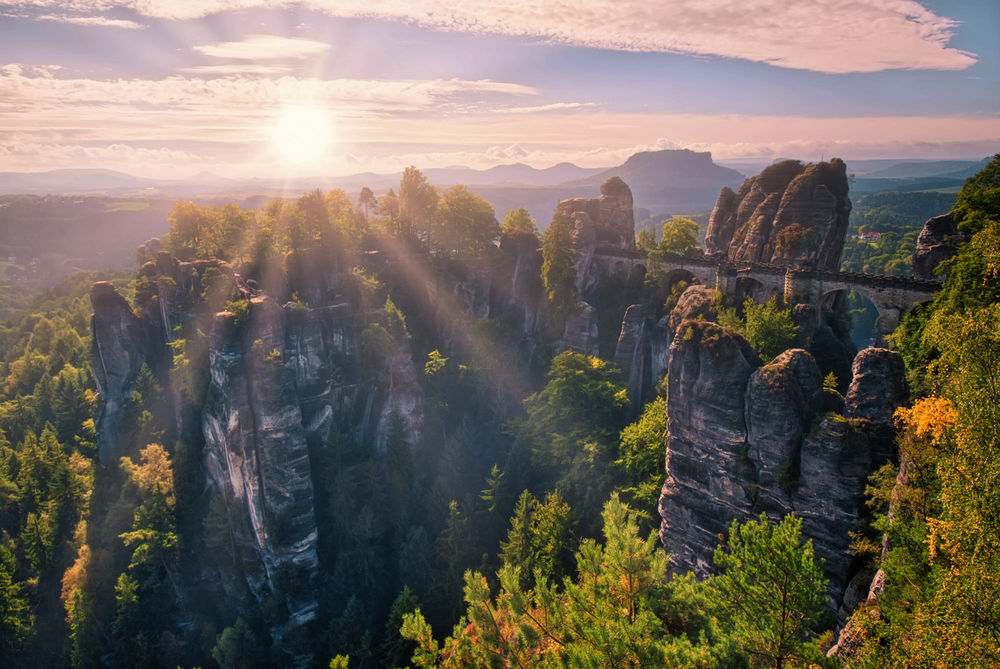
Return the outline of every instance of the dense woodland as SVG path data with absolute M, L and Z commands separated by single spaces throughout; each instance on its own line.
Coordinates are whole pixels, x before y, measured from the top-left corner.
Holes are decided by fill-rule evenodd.
M 248 306 L 225 275 L 207 276 L 203 312 L 177 335 L 170 370 L 143 369 L 127 408 L 125 456 L 107 467 L 97 464 L 93 412 L 96 394 L 88 362 L 91 282 L 111 278 L 126 296 L 154 290 L 146 281 L 119 275 L 77 274 L 47 291 L 0 329 L 4 357 L 0 405 L 0 664 L 7 666 L 220 666 L 425 667 L 644 666 L 737 667 L 840 666 L 823 653 L 834 641 L 822 574 L 797 517 L 733 524 L 715 554 L 716 577 L 673 574 L 655 533 L 664 457 L 665 399 L 659 394 L 629 422 L 624 380 L 609 361 L 555 349 L 564 321 L 576 302 L 569 222 L 556 217 L 541 236 L 526 210 L 511 210 L 499 221 L 491 205 L 462 186 L 438 190 L 409 167 L 396 191 L 377 197 L 366 188 L 355 203 L 339 190 L 271 202 L 257 210 L 176 203 L 165 246 L 180 259 L 220 258 L 268 293 L 293 302 L 303 299 L 293 288 L 314 261 L 345 266 L 344 289 L 367 314 L 356 372 L 374 385 L 394 341 L 409 341 L 425 393 L 425 430 L 419 460 L 400 432 L 380 451 L 340 434 L 314 471 L 322 569 L 321 622 L 302 643 L 309 659 L 292 657 L 274 644 L 262 620 L 220 596 L 220 584 L 196 579 L 208 565 L 227 579 L 237 558 L 219 537 L 220 509 L 204 499 L 198 437 L 178 428 L 177 416 L 197 409 L 205 386 L 205 342 L 211 314 L 225 307 L 238 319 Z M 947 265 L 945 286 L 933 304 L 909 314 L 892 340 L 906 360 L 913 402 L 899 413 L 899 458 L 872 476 L 868 498 L 885 546 L 859 535 L 856 548 L 887 576 L 883 596 L 854 614 L 855 650 L 848 667 L 1000 665 L 1000 460 L 995 452 L 1000 423 L 1000 160 L 999 156 L 958 193 L 953 210 L 973 237 Z M 477 271 L 497 271 L 518 240 L 542 247 L 535 287 L 544 304 L 543 342 L 526 348 L 516 322 L 476 321 L 470 346 L 450 346 L 404 276 L 374 276 L 360 259 L 370 250 L 413 259 L 437 285 L 451 285 Z M 913 246 L 902 199 L 867 197 L 863 225 L 883 230 L 884 252 L 873 258 L 849 245 L 845 255 L 857 270 L 896 273 Z M 739 331 L 767 359 L 791 344 L 795 330 L 783 304 L 722 305 L 721 324 Z M 653 270 L 643 284 L 607 284 L 602 318 L 618 324 L 625 306 L 641 298 L 657 313 L 667 313 L 685 286 L 664 286 Z M 641 231 L 636 245 L 650 255 L 696 249 L 698 225 L 674 218 L 656 235 Z M 937 215 L 940 196 L 923 198 L 911 206 Z

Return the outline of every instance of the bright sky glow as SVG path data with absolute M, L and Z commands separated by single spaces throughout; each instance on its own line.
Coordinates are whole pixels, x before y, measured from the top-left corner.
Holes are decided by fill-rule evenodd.
M 317 176 L 462 164 L 480 168 L 517 161 L 543 167 L 566 160 L 588 166 L 613 165 L 639 149 L 680 147 L 712 151 L 717 160 L 841 157 L 981 158 L 1000 150 L 1000 4 L 992 0 L 882 0 L 878 2 L 757 0 L 580 0 L 576 2 L 395 0 L 0 0 L 0 171 L 29 171 L 75 167 L 116 169 L 146 176 L 181 177 L 209 170 L 226 176 L 271 176 L 276 162 Z
M 313 163 L 325 155 L 330 144 L 332 122 L 328 114 L 318 107 L 310 106 L 300 106 L 283 110 L 274 127 L 272 140 L 276 150 L 286 161 L 296 164 Z

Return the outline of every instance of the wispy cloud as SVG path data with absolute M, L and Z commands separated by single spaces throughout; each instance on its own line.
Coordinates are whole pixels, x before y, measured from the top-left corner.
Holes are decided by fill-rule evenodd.
M 226 42 L 210 45 L 194 46 L 194 50 L 211 57 L 245 60 L 266 60 L 299 59 L 318 55 L 330 49 L 330 45 L 323 42 L 302 38 L 291 38 L 274 35 L 250 34 L 242 40 Z
M 957 23 L 914 0 L 881 0 L 877 2 L 846 2 L 842 0 L 812 0 L 803 3 L 784 0 L 678 0 L 668 3 L 645 0 L 579 0 L 575 2 L 539 2 L 535 0 L 463 0 L 302 0 L 300 5 L 338 17 L 374 18 L 410 22 L 437 30 L 519 36 L 584 47 L 630 51 L 677 53 L 745 59 L 781 67 L 832 73 L 871 72 L 892 69 L 959 70 L 975 64 L 977 55 L 948 46 Z M 289 0 L 13 0 L 9 6 L 54 8 L 86 13 L 122 6 L 145 16 L 167 19 L 192 19 L 223 12 L 257 7 L 278 8 L 290 6 Z
M 522 114 L 558 111 L 566 111 L 576 109 L 584 109 L 593 107 L 595 105 L 589 102 L 585 103 L 575 102 L 561 102 L 543 105 L 502 108 L 495 110 L 499 113 Z
M 288 74 L 291 70 L 290 66 L 280 65 L 263 65 L 251 63 L 238 63 L 234 64 L 193 66 L 181 68 L 177 71 L 186 74 L 213 76 L 249 75 L 266 76 Z
M 134 30 L 145 29 L 147 26 L 131 20 L 110 18 L 99 16 L 84 16 L 61 14 L 44 14 L 34 17 L 36 20 L 72 24 L 90 27 L 109 27 Z

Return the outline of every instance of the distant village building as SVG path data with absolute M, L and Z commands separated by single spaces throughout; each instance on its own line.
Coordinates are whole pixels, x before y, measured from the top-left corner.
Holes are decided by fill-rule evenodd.
M 876 231 L 869 232 L 863 232 L 858 234 L 857 237 L 860 241 L 871 242 L 875 242 L 880 241 L 881 233 Z

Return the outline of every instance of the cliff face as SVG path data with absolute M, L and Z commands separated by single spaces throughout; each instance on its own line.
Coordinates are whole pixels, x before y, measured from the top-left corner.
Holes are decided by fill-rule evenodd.
M 841 414 L 834 411 L 841 401 L 835 392 L 823 390 L 821 373 L 811 355 L 802 349 L 790 349 L 765 365 L 739 336 L 707 321 L 687 320 L 680 325 L 671 344 L 668 368 L 668 401 L 667 476 L 659 504 L 662 543 L 671 557 L 673 569 L 710 573 L 712 551 L 733 520 L 745 520 L 763 512 L 776 519 L 792 511 L 804 518 L 804 534 L 813 539 L 818 557 L 824 558 L 830 593 L 839 601 L 854 570 L 849 546 L 849 531 L 856 528 L 863 513 L 863 494 L 868 475 L 890 456 L 892 411 L 907 398 L 898 354 L 884 349 L 868 349 L 855 359 L 853 379 Z
M 561 201 L 556 208 L 556 215 L 565 217 L 571 224 L 574 248 L 576 253 L 577 293 L 585 301 L 601 278 L 599 269 L 592 261 L 597 249 L 603 247 L 624 250 L 633 250 L 635 238 L 632 191 L 619 177 L 612 177 L 603 183 L 600 188 L 601 196 L 593 199 L 576 198 Z
M 318 616 L 317 500 L 312 481 L 321 474 L 315 455 L 323 453 L 337 433 L 349 435 L 361 444 L 383 449 L 391 431 L 401 428 L 410 446 L 420 448 L 423 423 L 423 393 L 407 340 L 397 335 L 382 356 L 379 369 L 361 370 L 358 340 L 366 319 L 358 306 L 338 294 L 330 276 L 315 279 L 315 304 L 288 303 L 283 306 L 244 283 L 229 265 L 215 261 L 184 263 L 152 247 L 153 257 L 142 266 L 135 312 L 109 284 L 96 284 L 93 289 L 93 360 L 99 388 L 99 429 L 103 463 L 115 462 L 118 428 L 124 404 L 141 364 L 164 368 L 163 354 L 175 326 L 199 313 L 208 315 L 206 350 L 185 349 L 185 356 L 205 355 L 207 367 L 203 402 L 188 414 L 198 423 L 187 430 L 201 436 L 206 496 L 223 510 L 239 579 L 204 577 L 222 582 L 233 601 L 257 601 L 258 609 L 279 641 Z M 238 315 L 225 311 L 213 314 L 226 297 L 213 299 L 213 286 L 224 286 L 226 296 L 233 290 L 247 308 Z M 171 389 L 178 404 L 187 388 Z
M 706 236 L 706 247 L 709 253 L 722 253 L 735 262 L 758 262 L 836 271 L 839 267 L 851 204 L 849 199 L 846 166 L 839 158 L 827 162 L 803 165 L 800 161 L 783 161 L 770 166 L 759 174 L 746 180 L 736 192 L 724 187 L 711 216 Z
M 109 282 L 97 282 L 92 287 L 90 296 L 94 311 L 91 320 L 91 330 L 92 334 L 90 359 L 100 400 L 95 422 L 98 438 L 98 451 L 100 462 L 104 464 L 117 461 L 116 447 L 122 413 L 131 395 L 136 378 L 145 359 L 148 346 L 148 337 L 143 323 L 122 295 Z
M 958 245 L 969 240 L 968 233 L 958 230 L 956 222 L 949 213 L 929 219 L 925 224 L 917 240 L 917 248 L 914 254 L 912 271 L 914 278 L 925 279 L 939 279 L 935 270 L 940 263 L 954 256 Z

